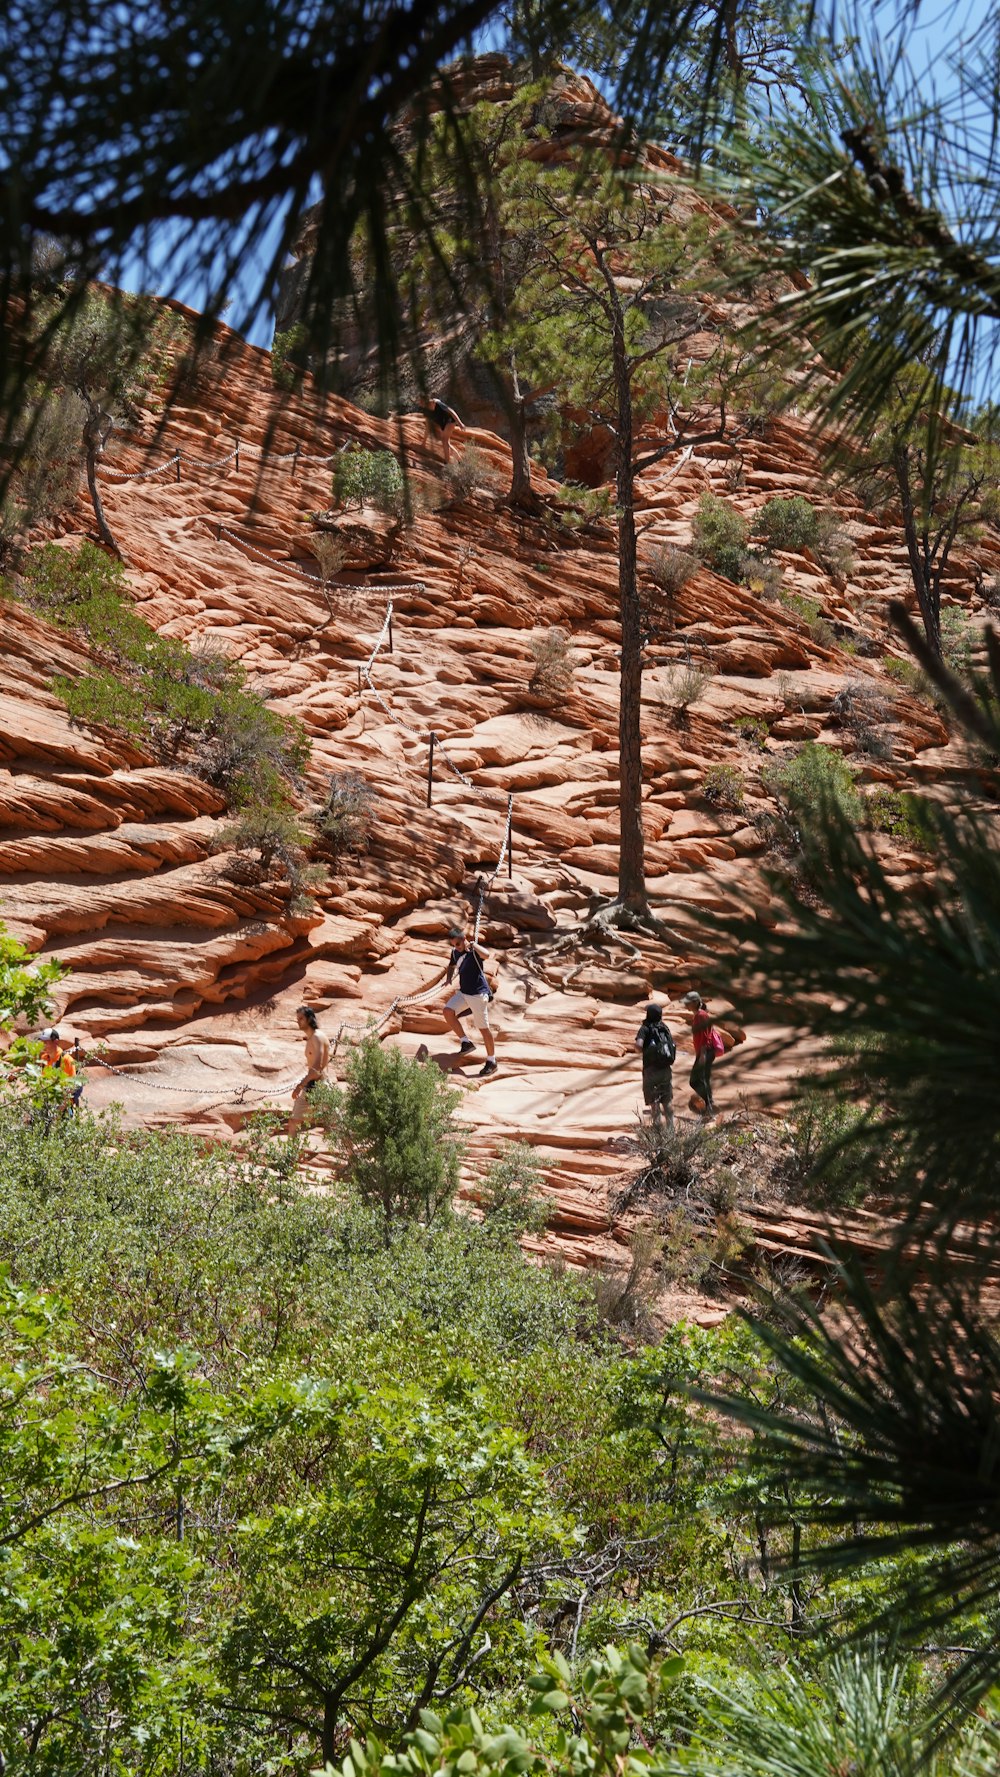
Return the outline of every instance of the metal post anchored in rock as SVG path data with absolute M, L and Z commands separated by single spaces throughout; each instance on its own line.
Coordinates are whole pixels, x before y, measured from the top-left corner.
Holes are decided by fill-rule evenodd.
M 393 653 L 393 633 L 391 607 L 388 618 L 388 651 Z
M 435 732 L 431 730 L 429 737 L 429 752 L 427 786 L 427 806 L 431 808 L 432 804 L 433 771 L 434 753 L 436 738 Z
M 513 827 L 512 818 L 513 798 L 511 793 L 508 797 L 508 812 L 507 823 L 508 841 L 507 845 L 508 857 L 508 878 L 512 880 L 513 872 Z

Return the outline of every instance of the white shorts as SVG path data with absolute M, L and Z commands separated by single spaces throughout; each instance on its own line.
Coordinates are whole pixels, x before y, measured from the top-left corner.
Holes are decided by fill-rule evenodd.
M 480 1030 L 489 1030 L 488 1010 L 489 1000 L 485 994 L 468 995 L 457 989 L 446 1002 L 446 1007 L 457 1014 L 464 1010 L 469 1010 L 474 1026 Z

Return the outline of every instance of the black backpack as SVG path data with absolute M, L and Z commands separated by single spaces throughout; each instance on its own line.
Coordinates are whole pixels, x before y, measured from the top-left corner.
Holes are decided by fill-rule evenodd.
M 654 1065 L 670 1068 L 676 1059 L 676 1046 L 669 1028 L 661 1022 L 647 1027 L 647 1036 L 643 1052 L 644 1062 L 652 1061 Z

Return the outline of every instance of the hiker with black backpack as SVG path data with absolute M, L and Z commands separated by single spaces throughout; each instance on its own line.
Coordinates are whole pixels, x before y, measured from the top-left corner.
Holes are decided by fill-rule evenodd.
M 676 1055 L 676 1046 L 670 1029 L 663 1021 L 661 1006 L 652 1002 L 647 1007 L 645 1016 L 635 1039 L 635 1047 L 642 1052 L 642 1079 L 644 1104 L 650 1108 L 654 1128 L 673 1127 L 672 1102 L 672 1068 Z
M 488 1007 L 493 996 L 482 965 L 489 952 L 459 927 L 453 927 L 448 934 L 451 945 L 446 981 L 450 985 L 457 970 L 459 987 L 445 1003 L 445 1018 L 450 1028 L 460 1039 L 460 1055 L 469 1054 L 475 1047 L 475 1041 L 466 1035 L 459 1020 L 459 1014 L 469 1012 L 473 1026 L 482 1037 L 487 1057 L 485 1064 L 479 1071 L 481 1076 L 489 1076 L 497 1071 L 493 1035 L 489 1026 Z

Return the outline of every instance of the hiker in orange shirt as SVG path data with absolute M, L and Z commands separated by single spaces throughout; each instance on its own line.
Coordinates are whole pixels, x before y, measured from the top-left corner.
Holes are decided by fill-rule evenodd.
M 77 1058 L 79 1051 L 79 1038 L 72 1044 L 67 1040 L 62 1039 L 57 1029 L 51 1028 L 42 1032 L 42 1048 L 40 1058 L 44 1066 L 43 1082 L 49 1083 L 58 1080 L 65 1093 L 67 1110 L 73 1115 L 78 1111 L 83 1091 L 83 1082 L 77 1078 Z M 74 1081 L 68 1092 L 62 1083 L 67 1081 Z

